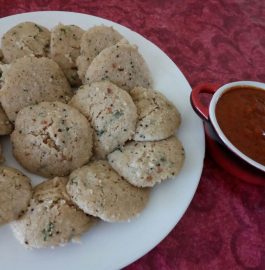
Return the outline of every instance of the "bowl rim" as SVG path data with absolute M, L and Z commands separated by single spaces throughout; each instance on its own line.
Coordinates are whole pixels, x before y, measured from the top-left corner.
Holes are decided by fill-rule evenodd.
M 233 145 L 225 135 L 218 124 L 215 112 L 216 105 L 218 101 L 224 93 L 231 90 L 231 88 L 239 86 L 245 87 L 248 86 L 254 87 L 259 89 L 265 91 L 265 83 L 258 82 L 252 81 L 238 81 L 236 82 L 232 82 L 224 85 L 217 89 L 211 100 L 209 108 L 209 117 L 213 127 L 215 130 L 218 136 L 221 140 L 232 152 L 245 161 L 249 164 L 262 171 L 265 172 L 265 166 L 257 162 L 246 155 Z

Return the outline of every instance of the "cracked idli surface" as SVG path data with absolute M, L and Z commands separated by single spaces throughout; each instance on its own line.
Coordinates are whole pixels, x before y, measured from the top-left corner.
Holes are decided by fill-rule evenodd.
M 2 37 L 1 42 L 1 46 L 4 58 L 4 63 L 10 63 L 17 59 L 22 57 L 32 55 L 30 56 L 44 57 L 48 56 L 49 52 L 50 42 L 50 31 L 46 28 L 38 24 L 31 22 L 24 22 L 15 26 L 6 32 Z
M 164 140 L 149 142 L 129 142 L 122 148 L 115 151 L 108 155 L 108 160 L 113 169 L 126 179 L 130 184 L 140 187 L 151 187 L 167 179 L 178 175 L 183 165 L 185 153 L 181 142 L 174 136 Z
M 90 85 L 85 85 L 80 88 L 72 99 L 69 104 L 77 109 L 86 116 L 94 130 L 94 150 L 96 157 L 104 159 L 108 153 L 112 152 L 116 148 L 122 146 L 125 142 L 133 137 L 137 118 L 137 112 L 136 107 L 132 100 L 131 96 L 125 91 L 112 83 L 108 81 L 103 81 L 101 82 L 97 82 Z
M 138 115 L 138 119 L 136 127 L 136 131 L 133 139 L 136 141 L 152 141 L 165 139 L 175 134 L 175 133 L 181 122 L 181 118 L 180 114 L 177 109 L 165 96 L 158 92 L 151 89 L 147 89 L 142 87 L 135 87 L 130 93 L 135 104 L 137 108 Z
M 12 148 L 14 156 L 20 164 L 31 172 L 48 177 L 55 176 L 64 176 L 70 174 L 71 171 L 83 165 L 88 162 L 92 154 L 92 130 L 85 116 L 80 113 L 77 109 L 63 103 L 57 102 L 42 102 L 41 104 L 29 106 L 20 111 L 15 123 L 15 128 L 11 136 Z
M 52 59 L 57 62 L 63 71 L 69 82 L 73 86 L 77 86 L 81 85 L 81 81 L 77 73 L 77 69 L 76 60 L 80 54 L 80 46 L 81 40 L 84 30 L 79 27 L 75 25 L 66 25 L 60 24 L 52 29 L 51 33 L 51 37 L 50 54 Z

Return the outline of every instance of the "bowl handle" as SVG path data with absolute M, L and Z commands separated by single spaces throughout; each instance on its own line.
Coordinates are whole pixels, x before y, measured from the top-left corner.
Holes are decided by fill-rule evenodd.
M 209 121 L 209 104 L 206 105 L 202 103 L 200 98 L 200 94 L 205 93 L 211 94 L 211 97 L 220 86 L 219 84 L 209 83 L 202 83 L 204 84 L 200 84 L 192 89 L 192 91 L 190 97 L 191 104 L 196 113 L 204 120 Z

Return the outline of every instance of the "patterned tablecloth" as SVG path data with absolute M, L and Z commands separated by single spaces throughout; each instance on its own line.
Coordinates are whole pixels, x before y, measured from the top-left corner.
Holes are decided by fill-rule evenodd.
M 61 10 L 81 12 L 106 18 L 126 26 L 141 34 L 153 42 L 166 52 L 182 71 L 192 86 L 202 82 L 215 82 L 223 84 L 227 82 L 239 80 L 252 80 L 265 82 L 265 0 L 188 0 L 182 1 L 174 0 L 150 0 L 146 1 L 134 0 L 99 0 L 91 1 L 41 0 L 37 1 L 25 0 L 0 0 L 0 17 L 18 13 L 42 10 Z M 204 168 L 198 190 L 190 206 L 182 219 L 169 235 L 155 248 L 145 256 L 126 268 L 128 270 L 149 270 L 192 269 L 265 269 L 265 188 L 246 184 L 224 172 L 211 158 L 209 153 L 206 153 Z

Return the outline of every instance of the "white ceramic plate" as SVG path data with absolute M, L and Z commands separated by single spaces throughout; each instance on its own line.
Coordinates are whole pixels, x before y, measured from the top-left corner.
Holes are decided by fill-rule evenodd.
M 16 24 L 25 21 L 32 21 L 51 28 L 60 22 L 64 24 L 75 24 L 85 29 L 100 24 L 111 25 L 128 39 L 132 43 L 137 44 L 151 71 L 155 87 L 165 94 L 178 108 L 182 116 L 182 123 L 178 135 L 184 145 L 186 156 L 184 167 L 178 176 L 154 188 L 148 206 L 140 216 L 129 223 L 115 224 L 100 223 L 82 237 L 82 244 L 70 244 L 62 248 L 37 250 L 25 250 L 15 239 L 8 225 L 0 228 L 0 269 L 7 270 L 23 269 L 32 270 L 62 269 L 66 270 L 71 269 L 104 269 L 108 270 L 121 268 L 131 263 L 145 254 L 158 244 L 174 227 L 183 215 L 192 199 L 198 184 L 202 170 L 205 147 L 202 123 L 193 111 L 189 101 L 191 87 L 179 69 L 159 48 L 143 37 L 127 28 L 110 21 L 96 17 L 83 14 L 64 12 L 35 12 L 16 15 L 0 19 L 0 36 Z M 11 149 L 8 138 L 2 138 L 7 165 L 14 166 L 22 170 L 26 175 L 30 176 L 34 184 L 40 182 L 41 178 L 33 175 L 21 168 L 13 158 L 11 154 Z

